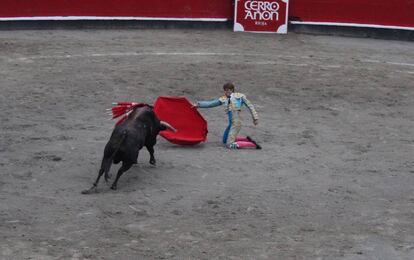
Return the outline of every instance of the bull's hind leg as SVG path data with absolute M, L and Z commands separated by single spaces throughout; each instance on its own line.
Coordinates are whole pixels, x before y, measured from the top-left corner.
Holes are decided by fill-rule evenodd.
M 129 169 L 130 169 L 133 164 L 134 163 L 128 162 L 124 162 L 123 160 L 122 165 L 118 171 L 116 178 L 111 187 L 111 189 L 116 190 L 117 188 L 117 183 L 121 175 Z
M 95 192 L 97 192 L 97 186 L 101 177 L 105 172 L 105 178 L 107 182 L 108 171 L 109 172 L 111 165 L 111 158 L 103 158 L 101 165 L 101 169 L 100 169 L 96 180 L 93 184 L 93 185 L 90 189 L 82 191 L 82 194 L 89 194 Z
M 103 174 L 104 173 L 104 169 L 100 169 L 98 175 L 97 179 L 96 180 L 93 184 L 93 185 L 90 189 L 84 190 L 80 193 L 85 194 L 89 194 L 95 192 L 97 192 L 97 185 L 99 181 L 99 180 Z
M 145 147 L 147 148 L 147 149 L 150 154 L 150 159 L 149 163 L 153 165 L 157 164 L 156 163 L 156 161 L 154 155 L 154 146 L 151 146 L 149 145 Z

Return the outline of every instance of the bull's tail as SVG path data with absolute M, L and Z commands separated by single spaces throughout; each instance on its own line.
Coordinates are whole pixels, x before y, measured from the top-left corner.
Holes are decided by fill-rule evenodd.
M 116 155 L 127 136 L 127 130 L 123 130 L 125 131 L 122 131 L 121 135 L 117 142 L 111 144 L 107 144 L 105 148 L 104 156 L 101 165 L 100 174 L 104 173 L 105 181 L 107 181 L 111 177 L 109 173 L 115 154 Z

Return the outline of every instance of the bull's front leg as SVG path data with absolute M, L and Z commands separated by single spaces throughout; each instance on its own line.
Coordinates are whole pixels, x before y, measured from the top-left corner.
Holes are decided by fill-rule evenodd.
M 154 146 L 152 145 L 147 145 L 146 147 L 148 151 L 150 154 L 150 158 L 149 163 L 153 165 L 157 164 L 156 163 L 156 161 L 154 155 Z
M 111 187 L 111 189 L 116 190 L 117 188 L 117 183 L 122 174 L 128 170 L 129 169 L 130 169 L 133 164 L 134 163 L 128 162 L 123 162 L 121 167 L 118 171 L 116 178 Z

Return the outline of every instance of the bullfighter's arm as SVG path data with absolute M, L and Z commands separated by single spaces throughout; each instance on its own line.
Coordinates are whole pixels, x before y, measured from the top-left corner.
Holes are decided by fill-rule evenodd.
M 255 108 L 251 102 L 247 99 L 245 95 L 242 96 L 243 102 L 248 108 L 250 112 L 253 119 L 254 120 L 258 120 L 258 114 Z
M 204 101 L 198 101 L 196 102 L 196 106 L 200 108 L 210 108 L 222 105 L 224 103 L 219 99 L 212 99 L 214 100 Z

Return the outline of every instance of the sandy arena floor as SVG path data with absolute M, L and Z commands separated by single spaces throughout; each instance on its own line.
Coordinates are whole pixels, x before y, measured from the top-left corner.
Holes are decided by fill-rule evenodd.
M 74 30 L 0 31 L 0 132 L 0 259 L 385 259 L 414 259 L 414 42 L 304 35 L 291 33 L 286 36 L 234 33 L 227 30 L 149 30 Z M 259 110 L 260 124 L 254 128 L 246 109 L 243 133 L 256 137 L 263 145 L 263 150 L 229 151 L 220 145 L 221 134 L 227 123 L 223 108 L 200 110 L 210 124 L 208 142 L 195 147 L 180 147 L 169 143 L 160 137 L 156 149 L 157 166 L 150 166 L 148 153 L 143 149 L 136 165 L 121 178 L 117 191 L 112 191 L 103 180 L 96 195 L 82 195 L 81 191 L 91 185 L 97 174 L 105 144 L 114 124 L 104 111 L 115 101 L 132 101 L 153 103 L 159 95 L 185 96 L 192 100 L 214 98 L 222 93 L 221 86 L 228 81 L 234 81 L 240 91 L 246 94 Z M 120 166 L 114 165 L 112 173 Z

